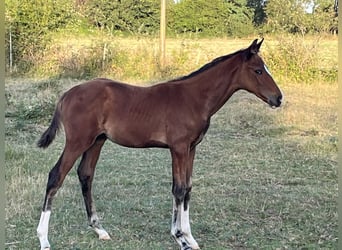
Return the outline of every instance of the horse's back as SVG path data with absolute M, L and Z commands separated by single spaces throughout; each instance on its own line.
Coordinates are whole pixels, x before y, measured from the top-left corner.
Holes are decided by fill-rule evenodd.
M 97 107 L 112 101 L 108 99 L 120 99 L 129 98 L 130 94 L 132 91 L 133 86 L 108 79 L 104 78 L 98 78 L 83 83 L 75 86 L 65 92 L 60 101 L 63 102 L 63 106 L 68 108 L 75 109 L 81 109 L 78 111 L 83 111 Z M 116 100 L 112 100 L 113 102 Z

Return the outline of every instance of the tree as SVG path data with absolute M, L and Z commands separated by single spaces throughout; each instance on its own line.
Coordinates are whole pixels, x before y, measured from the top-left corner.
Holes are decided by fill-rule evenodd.
M 308 18 L 306 14 L 306 9 L 311 0 L 301 0 L 303 1 L 295 0 L 268 0 L 265 6 L 265 10 L 267 17 L 267 25 L 271 32 L 276 32 L 278 31 L 294 33 L 300 32 L 304 35 L 307 31 L 308 25 Z
M 310 33 L 328 32 L 332 30 L 337 30 L 337 21 L 336 8 L 338 8 L 338 3 L 331 0 L 268 0 L 265 5 L 265 12 L 267 16 L 267 20 L 266 24 L 267 28 L 270 32 L 282 32 L 299 33 L 303 34 Z
M 338 28 L 338 1 L 324 0 L 314 0 L 313 3 L 312 24 L 312 29 L 316 32 L 337 32 Z
M 222 36 L 223 35 L 230 35 L 234 36 L 238 35 L 249 34 L 253 28 L 252 21 L 253 17 L 253 13 L 250 8 L 247 7 L 247 2 L 243 0 L 227 1 L 229 0 L 211 0 L 213 1 L 201 0 L 194 1 L 188 0 L 182 0 L 173 5 L 169 14 L 169 28 L 176 33 L 184 33 L 188 32 L 193 33 L 202 33 L 208 35 Z
M 334 9 L 335 13 L 333 19 L 333 24 L 331 30 L 331 31 L 333 34 L 337 34 L 338 32 L 338 0 L 335 0 L 334 7 Z
M 236 0 L 232 1 L 230 0 L 226 0 L 226 17 L 225 15 L 226 30 L 227 34 L 231 36 L 245 36 L 250 34 L 254 32 L 254 27 L 253 23 L 254 17 L 253 9 L 248 6 L 248 0 Z
M 217 33 L 222 34 L 224 31 L 224 26 L 222 20 L 222 18 L 224 15 L 223 1 L 219 0 L 215 0 L 211 1 L 203 0 L 194 1 L 188 0 L 183 0 L 173 6 L 171 10 L 169 21 L 172 28 L 174 32 L 178 33 L 191 32 L 203 32 L 207 34 L 213 34 Z
M 110 32 L 118 31 L 129 32 L 133 34 L 144 33 L 150 34 L 158 31 L 159 26 L 160 8 L 159 9 L 160 1 L 158 0 L 127 0 L 123 1 L 119 0 L 88 0 L 85 5 L 85 12 L 88 17 L 90 22 L 94 25 Z
M 254 16 L 253 21 L 254 25 L 259 26 L 263 24 L 264 24 L 266 17 L 265 8 L 264 10 L 265 4 L 265 0 L 248 0 L 247 3 L 247 7 L 248 7 L 254 11 Z

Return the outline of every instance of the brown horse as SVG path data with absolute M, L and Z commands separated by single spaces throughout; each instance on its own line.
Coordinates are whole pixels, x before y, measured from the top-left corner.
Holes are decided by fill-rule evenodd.
M 102 147 L 107 139 L 122 146 L 139 148 L 152 147 L 170 148 L 172 160 L 172 169 L 173 183 L 172 187 L 173 203 L 171 234 L 182 249 L 200 249 L 191 233 L 189 219 L 189 205 L 192 182 L 193 163 L 196 147 L 201 141 L 209 126 L 211 116 L 215 114 L 237 90 L 243 89 L 253 93 L 272 107 L 280 107 L 282 100 L 282 93 L 272 78 L 266 66 L 258 53 L 263 40 L 259 42 L 256 38 L 248 48 L 217 58 L 189 75 L 170 81 L 147 87 L 139 87 L 117 82 L 107 79 L 95 79 L 71 88 L 59 100 L 50 126 L 43 134 L 38 143 L 39 147 L 46 148 L 54 139 L 61 124 L 64 128 L 66 140 L 64 150 L 56 164 L 49 173 L 45 198 L 37 231 L 40 242 L 41 249 L 50 249 L 48 238 L 48 228 L 52 199 L 62 184 L 64 179 L 78 158 L 82 156 L 77 172 L 81 186 L 90 225 L 95 229 L 100 239 L 110 239 L 109 235 L 103 228 L 96 213 L 91 190 L 95 167 Z

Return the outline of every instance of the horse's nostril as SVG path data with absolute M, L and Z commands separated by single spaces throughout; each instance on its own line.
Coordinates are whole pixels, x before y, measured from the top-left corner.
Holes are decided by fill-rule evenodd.
M 278 103 L 281 104 L 282 100 L 282 96 L 279 96 L 277 99 Z

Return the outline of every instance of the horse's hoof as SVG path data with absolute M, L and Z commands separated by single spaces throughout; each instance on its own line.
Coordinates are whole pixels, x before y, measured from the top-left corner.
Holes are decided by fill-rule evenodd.
M 94 228 L 99 237 L 100 240 L 109 240 L 111 239 L 109 235 L 102 227 L 100 228 L 94 227 L 96 228 Z
M 102 240 L 110 240 L 111 239 L 109 235 L 106 231 L 105 232 L 104 230 L 100 232 L 99 235 L 99 239 Z
M 99 236 L 99 239 L 102 240 L 110 240 L 111 239 L 109 235 L 107 234 L 108 235 L 103 235 Z
M 183 250 L 198 250 L 201 248 L 197 245 L 195 245 L 193 246 L 187 245 L 183 243 L 183 244 L 180 249 Z

